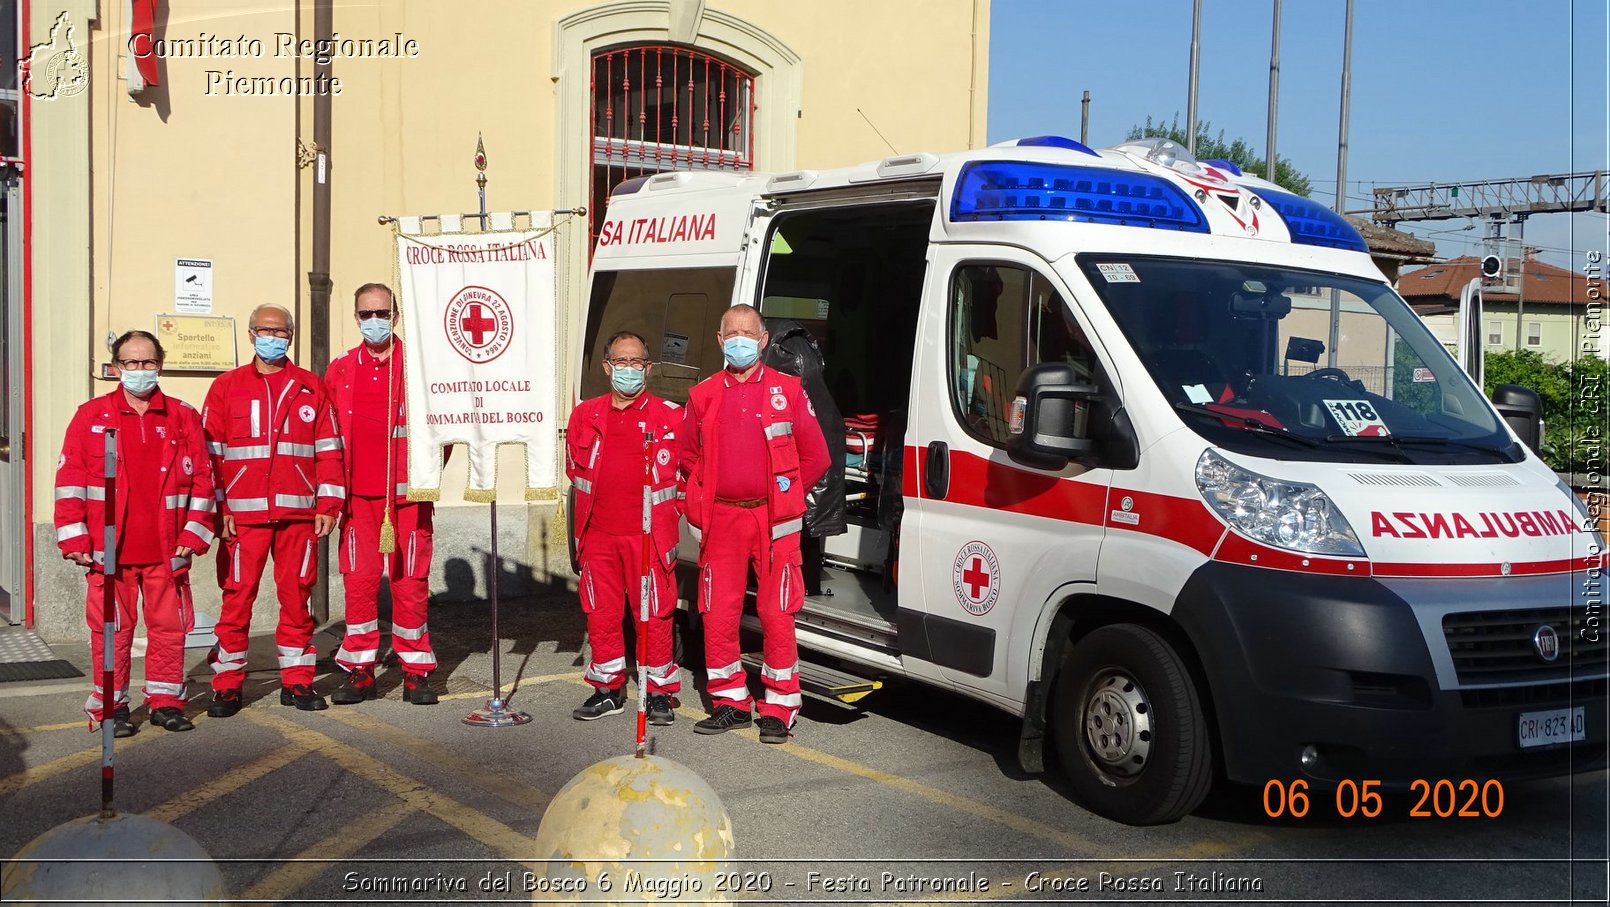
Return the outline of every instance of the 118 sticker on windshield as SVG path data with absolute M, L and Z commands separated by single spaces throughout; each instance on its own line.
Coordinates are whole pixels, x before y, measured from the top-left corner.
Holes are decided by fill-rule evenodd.
M 1324 403 L 1334 419 L 1346 435 L 1362 437 L 1385 437 L 1391 434 L 1376 410 L 1365 400 L 1336 400 L 1326 399 Z

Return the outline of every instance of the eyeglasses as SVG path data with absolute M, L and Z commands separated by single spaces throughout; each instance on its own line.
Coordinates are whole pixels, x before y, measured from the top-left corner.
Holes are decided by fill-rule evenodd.
M 264 335 L 290 339 L 293 333 L 290 328 L 254 327 L 249 330 L 254 335 Z
M 115 361 L 120 369 L 135 371 L 152 370 L 157 369 L 160 364 L 158 360 L 148 359 L 120 359 Z
M 374 318 L 380 318 L 390 320 L 392 316 L 392 309 L 369 310 L 360 310 L 355 313 L 360 321 L 367 320 Z
M 612 367 L 619 368 L 645 368 L 652 364 L 652 361 L 644 358 L 619 358 L 606 360 Z

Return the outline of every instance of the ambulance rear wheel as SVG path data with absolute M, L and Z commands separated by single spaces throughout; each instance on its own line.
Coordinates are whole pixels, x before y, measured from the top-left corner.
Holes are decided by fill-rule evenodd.
M 1169 643 L 1159 634 L 1138 625 L 1120 624 L 1096 629 L 1076 642 L 1065 654 L 1054 688 L 1052 732 L 1061 765 L 1082 805 L 1103 816 L 1132 826 L 1172 823 L 1193 811 L 1207 795 L 1212 780 L 1210 739 L 1200 700 L 1187 667 Z

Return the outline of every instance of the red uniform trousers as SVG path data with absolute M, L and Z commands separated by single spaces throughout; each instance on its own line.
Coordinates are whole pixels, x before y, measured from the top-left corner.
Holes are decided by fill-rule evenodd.
M 120 566 L 113 575 L 116 616 L 114 635 L 114 706 L 129 702 L 132 639 L 138 622 L 137 605 L 142 600 L 148 640 L 146 653 L 144 699 L 150 710 L 168 707 L 184 709 L 187 691 L 184 673 L 184 636 L 193 628 L 193 615 L 187 574 L 175 578 L 167 564 Z M 97 569 L 89 573 L 86 612 L 93 662 L 93 686 L 84 708 L 93 720 L 102 721 L 102 676 L 104 608 L 104 574 Z
M 265 525 L 238 525 L 235 537 L 223 540 L 218 559 L 223 604 L 215 629 L 217 644 L 208 658 L 214 672 L 213 691 L 238 690 L 243 686 L 252 610 L 268 558 L 272 550 L 275 586 L 280 608 L 275 636 L 282 685 L 313 684 L 316 652 L 311 640 L 315 627 L 308 605 L 317 570 L 317 544 L 312 521 L 279 521 Z
M 586 618 L 593 657 L 583 677 L 598 689 L 619 690 L 624 684 L 626 660 L 623 620 L 628 612 L 641 633 L 640 581 L 642 568 L 642 534 L 614 535 L 595 530 L 588 534 L 583 550 L 578 593 Z M 672 621 L 676 600 L 672 579 L 673 570 L 651 562 L 653 578 L 647 634 L 647 665 L 640 665 L 640 685 L 646 676 L 648 692 L 670 694 L 680 690 L 680 670 L 674 661 Z
M 761 673 L 766 692 L 758 713 L 778 718 L 791 728 L 801 705 L 794 617 L 805 599 L 800 568 L 780 555 L 774 558 L 766 507 L 744 508 L 718 502 L 713 511 L 713 525 L 704 529 L 704 564 L 700 581 L 701 608 L 704 613 L 708 690 L 716 705 L 731 705 L 747 712 L 752 706 L 738 638 L 749 570 L 752 565 L 757 579 L 757 612 L 762 626 L 764 662 Z
M 340 536 L 339 557 L 346 596 L 346 635 L 334 658 L 346 670 L 373 668 L 379 653 L 378 597 L 383 576 L 390 580 L 392 607 L 392 645 L 406 674 L 428 675 L 438 665 L 429 640 L 427 617 L 429 574 L 432 555 L 433 504 L 426 502 L 393 504 L 393 523 L 397 549 L 392 554 L 379 554 L 379 532 L 386 506 L 385 498 L 352 496 L 348 502 L 347 519 Z

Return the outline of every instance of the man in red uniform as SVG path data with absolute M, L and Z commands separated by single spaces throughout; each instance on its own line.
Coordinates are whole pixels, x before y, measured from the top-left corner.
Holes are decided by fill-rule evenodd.
M 436 704 L 439 698 L 427 682 L 437 663 L 430 644 L 427 621 L 428 581 L 432 551 L 433 504 L 407 501 L 407 429 L 401 348 L 391 329 L 398 315 L 391 290 L 383 284 L 369 282 L 354 292 L 354 311 L 364 342 L 330 364 L 324 380 L 336 406 L 344 442 L 347 503 L 338 556 L 346 593 L 346 636 L 335 657 L 349 676 L 330 698 L 337 704 L 355 704 L 375 696 L 374 668 L 379 650 L 378 596 L 383 575 L 389 579 L 392 599 L 392 644 L 404 671 L 403 700 L 420 705 Z M 382 526 L 391 525 L 389 551 L 381 551 Z
M 760 739 L 767 743 L 786 743 L 801 704 L 794 617 L 804 602 L 800 539 L 806 492 L 824 475 L 830 462 L 825 442 L 799 379 L 760 365 L 759 354 L 770 338 L 755 307 L 740 304 L 725 311 L 717 337 L 722 346 L 727 368 L 691 389 L 681 440 L 687 517 L 702 539 L 700 559 L 700 603 L 704 616 L 708 690 L 716 707 L 712 716 L 694 725 L 698 733 L 713 734 L 750 724 L 751 699 L 740 655 L 738 631 L 750 567 L 757 579 L 757 612 L 762 626 L 765 698 L 758 706 Z
M 252 607 L 271 551 L 274 561 L 275 585 L 280 608 L 276 636 L 281 682 L 281 703 L 309 711 L 327 708 L 326 700 L 312 689 L 316 651 L 311 642 L 315 624 L 308 608 L 317 569 L 317 540 L 332 532 L 346 497 L 342 479 L 342 441 L 333 407 L 319 378 L 290 362 L 287 355 L 295 327 L 291 313 L 280 305 L 264 304 L 253 310 L 247 323 L 255 353 L 253 361 L 216 378 L 202 413 L 220 502 L 223 544 L 218 563 L 224 599 L 215 630 L 218 642 L 208 657 L 214 672 L 210 717 L 228 717 L 240 710 Z
M 678 406 L 645 391 L 645 380 L 651 365 L 643 337 L 626 331 L 610 337 L 602 367 L 611 380 L 611 392 L 580 403 L 572 413 L 566 430 L 567 475 L 574 488 L 574 525 L 580 569 L 579 592 L 593 654 L 584 677 L 597 691 L 572 713 L 577 720 L 592 720 L 624 710 L 625 652 L 622 608 L 630 597 L 629 613 L 638 621 L 642 564 L 645 431 L 654 433 L 647 474 L 651 491 L 650 618 L 646 629 L 647 664 L 638 664 L 640 692 L 646 689 L 648 720 L 654 725 L 669 725 L 675 720 L 671 695 L 680 690 L 679 669 L 672 656 L 672 617 L 677 602 L 673 584 L 680 515 L 677 498 L 676 431 L 682 421 Z
M 122 386 L 81 406 L 69 424 L 56 475 L 55 516 L 58 544 L 64 558 L 89 569 L 86 613 L 95 665 L 101 665 L 104 621 L 104 531 L 108 516 L 105 500 L 105 432 L 114 429 L 117 455 L 115 514 L 109 514 L 117 532 L 112 575 L 117 612 L 114 642 L 113 734 L 123 738 L 137 732 L 130 722 L 128 695 L 132 639 L 137 625 L 137 603 L 143 598 L 148 637 L 144 694 L 152 723 L 172 732 L 194 728 L 185 715 L 184 638 L 194 624 L 188 580 L 192 554 L 204 553 L 214 538 L 213 482 L 199 415 L 188 403 L 164 395 L 157 385 L 164 354 L 155 336 L 143 331 L 129 331 L 113 342 L 112 357 Z M 99 669 L 84 709 L 97 722 L 107 718 Z

